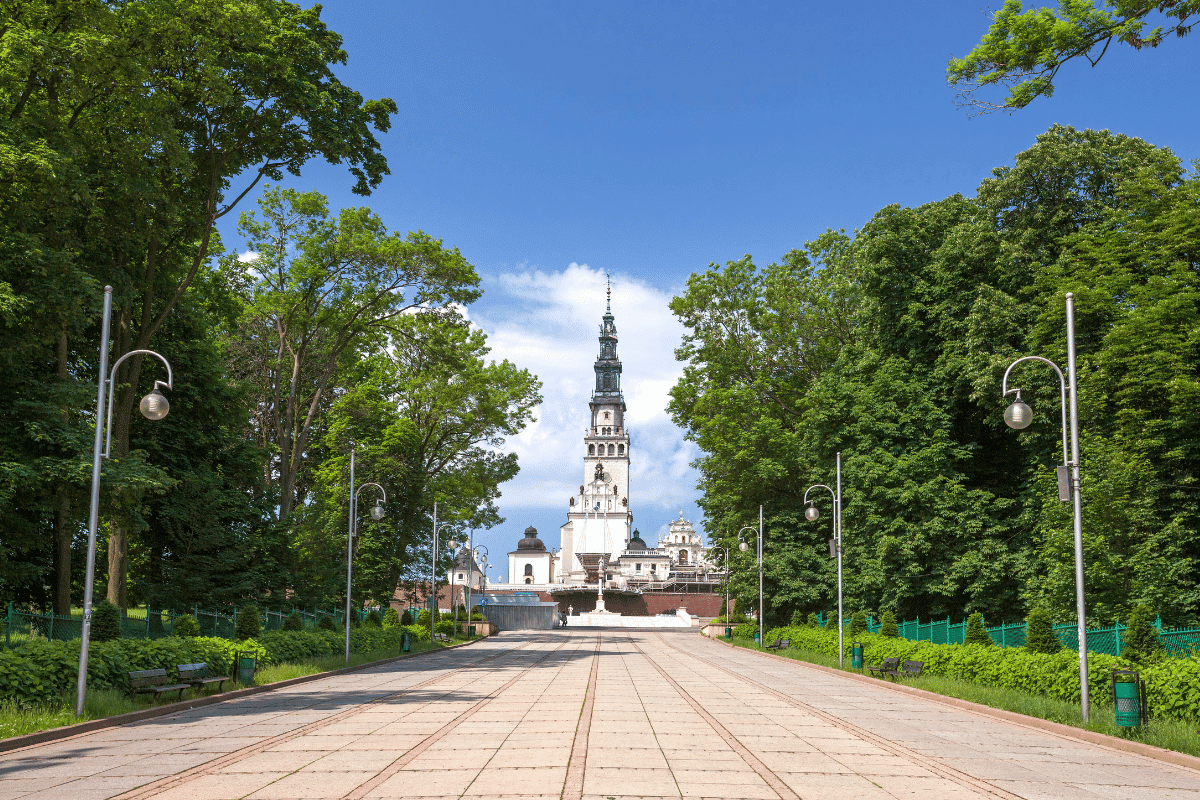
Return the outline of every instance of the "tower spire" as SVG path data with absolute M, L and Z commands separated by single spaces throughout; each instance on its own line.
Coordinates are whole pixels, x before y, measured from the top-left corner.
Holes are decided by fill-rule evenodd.
M 607 286 L 606 295 L 606 313 L 611 313 L 611 272 L 606 271 Z

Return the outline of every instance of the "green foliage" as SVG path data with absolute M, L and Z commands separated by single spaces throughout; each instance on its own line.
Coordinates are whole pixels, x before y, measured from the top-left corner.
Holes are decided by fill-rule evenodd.
M 102 599 L 94 604 L 92 608 L 91 635 L 91 640 L 95 642 L 106 642 L 118 639 L 120 635 L 120 610 L 106 599 Z
M 399 624 L 406 625 L 420 624 L 418 620 L 413 618 L 412 610 L 406 609 L 399 619 Z
M 455 634 L 455 623 L 451 618 L 434 623 L 434 632 L 438 634 L 451 636 Z
M 887 638 L 896 638 L 899 633 L 897 622 L 895 615 L 892 611 L 885 611 L 882 616 L 881 627 L 879 631 L 879 636 Z
M 952 85 L 966 84 L 969 88 L 961 94 L 966 104 L 982 111 L 1022 109 L 1038 96 L 1052 96 L 1054 89 L 1053 81 L 1063 64 L 1074 59 L 1085 59 L 1094 67 L 1114 41 L 1130 45 L 1136 50 L 1156 47 L 1172 34 L 1181 37 L 1190 32 L 1189 16 L 1200 13 L 1200 3 L 1195 0 L 1104 0 L 1100 3 L 1077 0 L 1060 0 L 1057 9 L 1033 8 L 1026 11 L 1021 0 L 1007 0 L 993 16 L 988 32 L 966 57 L 949 61 L 947 76 Z M 1000 105 L 975 96 L 975 90 L 992 85 L 1007 87 L 1008 95 Z M 1145 18 L 1152 13 L 1162 14 L 1171 24 L 1145 31 Z
M 401 625 L 409 625 L 413 622 L 410 615 L 406 609 L 403 620 L 394 607 L 389 606 L 382 619 L 382 627 L 395 627 Z
M 1031 653 L 1050 654 L 1058 652 L 1062 647 L 1061 643 L 1054 633 L 1052 619 L 1048 611 L 1039 607 L 1035 607 L 1028 613 L 1025 637 L 1025 646 Z
M 377 610 L 371 610 L 368 614 L 363 624 L 374 627 L 382 627 L 382 618 Z
M 182 638 L 190 638 L 199 636 L 200 632 L 199 624 L 194 616 L 189 614 L 180 616 L 174 618 L 173 625 L 173 635 Z
M 836 611 L 829 613 L 824 626 L 824 630 L 836 630 L 838 627 L 838 615 Z
M 1140 664 L 1150 663 L 1161 658 L 1164 654 L 1163 646 L 1159 638 L 1158 631 L 1154 625 L 1155 615 L 1149 606 L 1143 604 L 1135 607 L 1129 619 L 1129 627 L 1124 633 L 1125 644 L 1121 656 Z
M 736 625 L 732 632 L 733 636 L 741 638 L 753 638 L 758 632 L 758 627 L 757 623 L 748 623 Z
M 820 627 L 819 616 L 814 612 L 810 612 L 807 616 L 806 622 L 806 626 L 810 628 L 816 628 Z
M 866 664 L 876 664 L 885 658 L 923 661 L 926 673 L 955 678 L 984 686 L 1010 688 L 1077 704 L 1080 698 L 1078 653 L 1066 648 L 1054 654 L 1032 653 L 1027 648 L 973 647 L 884 637 L 868 633 L 861 636 Z M 1095 702 L 1111 702 L 1111 692 L 1108 688 L 1109 673 L 1114 669 L 1139 668 L 1147 684 L 1149 705 L 1154 715 L 1200 723 L 1200 695 L 1194 688 L 1200 684 L 1200 656 L 1162 659 L 1141 667 L 1128 660 L 1100 653 L 1089 653 L 1089 692 Z M 792 648 L 837 657 L 837 632 L 803 627 L 769 629 L 765 635 L 769 641 L 778 638 L 792 639 Z
M 416 624 L 420 626 L 424 626 L 428 630 L 431 622 L 431 612 L 427 609 L 423 609 L 418 612 Z
M 282 630 L 287 631 L 302 631 L 304 628 L 303 618 L 299 612 L 294 611 L 284 619 L 282 626 Z
M 805 617 L 803 611 L 797 610 L 792 613 L 791 620 L 791 626 L 799 626 L 805 624 Z
M 257 637 L 262 630 L 261 615 L 258 607 L 252 603 L 242 607 L 238 613 L 235 626 L 235 637 L 239 640 L 252 639 Z
M 981 612 L 975 612 L 968 617 L 964 636 L 965 644 L 989 647 L 993 644 L 993 640 L 984 628 L 983 620 L 983 616 Z
M 336 626 L 332 618 L 328 615 L 322 615 L 317 622 L 317 628 L 320 630 L 332 631 L 336 630 Z
M 848 632 L 851 637 L 855 637 L 868 630 L 868 616 L 866 611 L 861 610 L 853 614 Z

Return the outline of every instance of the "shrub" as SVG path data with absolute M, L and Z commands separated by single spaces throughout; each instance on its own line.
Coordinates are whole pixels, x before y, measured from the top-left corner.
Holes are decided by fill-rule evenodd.
M 282 626 L 282 630 L 287 631 L 302 631 L 304 628 L 303 618 L 299 612 L 294 611 L 284 619 Z
M 810 628 L 819 628 L 820 624 L 818 615 L 814 612 L 810 612 L 807 617 L 806 625 Z
M 893 611 L 885 611 L 882 616 L 882 622 L 879 635 L 888 638 L 896 638 L 899 632 L 897 622 Z
M 868 631 L 868 617 L 865 611 L 861 610 L 853 614 L 848 634 L 852 637 L 856 637 L 860 634 Z
M 180 616 L 175 618 L 172 627 L 174 636 L 182 638 L 191 638 L 199 636 L 200 632 L 199 624 L 194 616 L 189 614 Z
M 434 624 L 435 633 L 443 635 L 455 635 L 455 624 L 453 620 L 442 620 Z
M 374 627 L 382 627 L 382 618 L 377 610 L 373 610 L 368 613 L 364 624 Z
M 800 626 L 804 624 L 804 616 L 802 611 L 797 610 L 792 613 L 790 623 L 794 627 Z
M 1152 662 L 1163 656 L 1164 650 L 1153 622 L 1155 617 L 1154 612 L 1144 603 L 1134 608 L 1131 615 L 1128 629 L 1124 632 L 1125 644 L 1121 654 L 1123 657 L 1140 664 Z
M 984 628 L 983 623 L 983 616 L 981 612 L 975 612 L 968 617 L 965 635 L 965 644 L 971 645 L 988 646 L 992 645 L 993 641 Z
M 416 625 L 421 625 L 427 628 L 430 626 L 431 618 L 431 612 L 427 609 L 423 609 L 417 613 Z
M 91 627 L 91 641 L 98 642 L 105 642 L 120 639 L 120 613 L 117 607 L 105 599 L 103 599 L 93 605 Z
M 739 624 L 733 629 L 732 633 L 733 637 L 752 638 L 758 633 L 758 626 L 756 623 L 746 622 L 748 623 Z
M 336 626 L 330 615 L 323 615 L 318 621 L 317 628 L 321 630 L 332 631 L 336 631 Z
M 407 626 L 415 624 L 416 622 L 410 610 L 406 609 L 402 615 L 401 614 L 397 624 Z M 388 625 L 388 616 L 385 616 L 385 625 Z M 389 613 L 395 610 L 393 609 L 389 609 Z
M 1058 652 L 1062 647 L 1061 643 L 1055 635 L 1051 617 L 1048 611 L 1040 607 L 1035 607 L 1028 613 L 1025 640 L 1025 648 L 1033 653 L 1044 654 L 1052 654 Z
M 834 612 L 829 615 L 825 624 L 825 630 L 836 630 L 838 626 L 838 617 L 837 612 Z
M 235 639 L 242 640 L 257 638 L 262 630 L 259 608 L 253 604 L 247 604 L 238 613 L 235 628 Z

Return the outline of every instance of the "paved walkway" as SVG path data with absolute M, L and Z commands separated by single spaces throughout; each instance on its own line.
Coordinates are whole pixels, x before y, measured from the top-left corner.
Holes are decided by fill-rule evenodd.
M 567 629 L 550 632 L 505 634 L 467 647 L 269 692 L 0 755 L 0 799 L 168 798 L 172 800 L 221 800 L 236 798 L 347 798 L 506 797 L 604 800 L 637 797 L 928 799 L 989 798 L 1200 798 L 1200 772 L 1041 732 L 708 641 L 691 631 Z

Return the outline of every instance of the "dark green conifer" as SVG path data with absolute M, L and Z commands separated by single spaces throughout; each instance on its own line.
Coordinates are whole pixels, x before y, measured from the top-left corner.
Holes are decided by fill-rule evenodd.
M 1061 649 L 1061 643 L 1055 635 L 1053 629 L 1052 620 L 1048 611 L 1040 607 L 1035 607 L 1029 612 L 1025 637 L 1025 646 L 1030 652 L 1048 654 L 1053 654 Z

